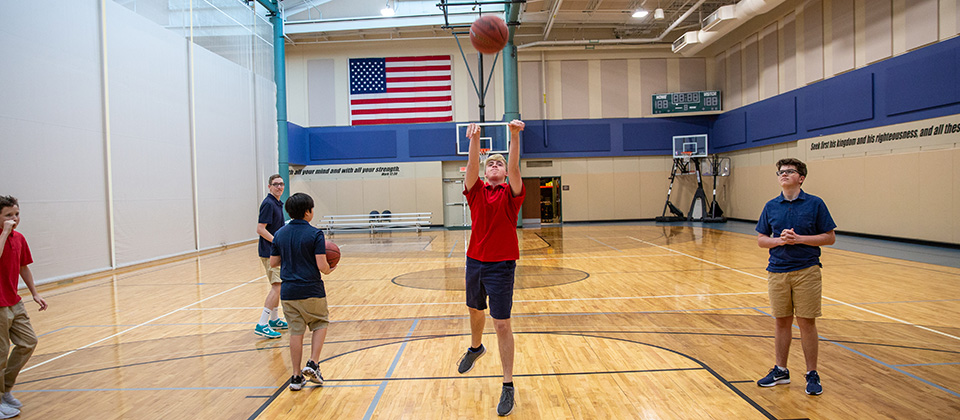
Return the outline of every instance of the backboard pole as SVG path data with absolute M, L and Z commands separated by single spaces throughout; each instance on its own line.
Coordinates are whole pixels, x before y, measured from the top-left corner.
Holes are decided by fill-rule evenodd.
M 484 78 L 483 74 L 484 74 L 483 54 L 478 51 L 478 66 L 479 93 L 479 122 L 485 122 L 485 87 L 483 83 Z

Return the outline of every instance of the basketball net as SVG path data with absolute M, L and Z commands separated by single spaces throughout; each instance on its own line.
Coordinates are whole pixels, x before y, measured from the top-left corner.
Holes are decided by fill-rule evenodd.
M 481 148 L 480 151 L 480 160 L 481 164 L 486 160 L 489 154 L 490 149 L 488 148 Z
M 683 151 L 681 157 L 684 163 L 689 163 L 690 160 L 693 152 L 691 151 Z

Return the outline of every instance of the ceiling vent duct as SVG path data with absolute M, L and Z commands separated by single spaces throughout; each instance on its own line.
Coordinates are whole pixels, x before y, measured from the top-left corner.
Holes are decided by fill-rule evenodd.
M 691 46 L 699 43 L 698 35 L 698 31 L 691 31 L 684 34 L 672 43 L 672 52 L 678 53 Z
M 719 8 L 708 16 L 702 21 L 702 31 L 717 31 L 722 30 L 727 26 L 733 24 L 736 19 L 735 5 L 727 5 Z

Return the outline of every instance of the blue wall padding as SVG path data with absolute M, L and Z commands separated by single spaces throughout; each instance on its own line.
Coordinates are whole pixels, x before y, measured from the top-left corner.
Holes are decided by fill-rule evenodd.
M 746 144 L 746 112 L 742 109 L 725 113 L 717 118 L 713 125 L 712 129 L 708 138 L 708 151 L 719 151 L 732 146 Z
M 609 152 L 611 148 L 611 131 L 610 122 L 606 120 L 552 120 L 544 124 L 539 124 L 525 128 L 523 134 L 522 153 L 546 153 L 585 152 Z M 547 139 L 546 145 L 544 139 L 545 134 Z
M 837 126 L 854 122 L 874 119 L 874 82 L 873 73 L 868 71 L 855 71 L 820 82 L 803 89 L 800 99 L 801 115 L 807 131 Z
M 411 157 L 432 157 L 457 155 L 455 139 L 456 139 L 455 127 L 451 125 L 450 127 L 442 128 L 418 129 L 411 129 L 408 131 L 409 145 L 409 152 Z
M 386 127 L 377 127 L 377 130 L 368 130 L 345 127 L 340 130 L 326 130 L 322 132 L 310 132 L 309 137 L 309 156 L 311 161 L 324 160 L 353 159 L 392 159 L 397 158 L 397 130 Z
M 792 94 L 776 96 L 746 107 L 746 137 L 748 141 L 759 141 L 797 133 L 796 99 Z
M 681 118 L 634 119 L 623 124 L 623 150 L 628 151 L 644 151 L 670 154 L 672 150 L 672 136 L 683 135 L 708 134 L 709 130 L 709 120 L 702 117 L 698 118 L 683 117 Z
M 885 91 L 886 103 L 886 115 L 890 116 L 907 112 L 920 110 L 960 102 L 960 61 L 960 54 L 957 47 L 949 50 L 938 52 L 929 56 L 921 56 L 891 67 L 885 70 L 886 81 Z
M 728 152 L 773 144 L 933 118 L 960 114 L 960 37 L 955 37 L 923 48 L 717 115 L 658 118 L 635 118 L 528 121 L 522 136 L 523 158 L 546 159 L 557 157 L 604 157 L 672 154 L 672 136 L 708 133 L 709 153 Z M 433 123 L 350 127 L 301 127 L 289 123 L 289 163 L 304 165 L 417 161 L 450 161 L 467 159 L 456 154 L 455 123 Z
M 306 129 L 296 124 L 288 122 L 288 163 L 295 165 L 306 165 L 310 164 L 310 159 L 307 150 L 307 146 L 308 142 L 306 141 L 307 133 Z

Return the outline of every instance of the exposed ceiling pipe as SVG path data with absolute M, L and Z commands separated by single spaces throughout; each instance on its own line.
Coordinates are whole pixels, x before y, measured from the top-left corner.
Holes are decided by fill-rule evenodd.
M 742 0 L 735 5 L 734 14 L 737 24 L 725 26 L 718 30 L 714 31 L 705 31 L 701 30 L 697 31 L 697 35 L 698 43 L 691 44 L 681 50 L 680 54 L 684 56 L 690 56 L 696 54 L 740 25 L 755 17 L 766 13 L 772 10 L 784 2 L 786 0 Z
M 677 19 L 662 33 L 657 38 L 639 38 L 617 39 L 593 40 L 553 41 L 546 41 L 546 36 L 552 28 L 553 20 L 558 9 L 563 0 L 557 0 L 556 7 L 551 11 L 551 15 L 548 21 L 544 37 L 544 41 L 539 41 L 518 46 L 517 49 L 523 49 L 536 47 L 557 46 L 571 46 L 597 44 L 645 44 L 662 42 L 665 37 L 703 4 L 707 0 L 700 0 Z
M 559 9 L 563 2 L 563 0 L 556 0 L 552 9 L 549 16 L 545 30 L 543 36 L 544 41 L 546 41 L 552 28 L 557 13 L 558 13 Z

